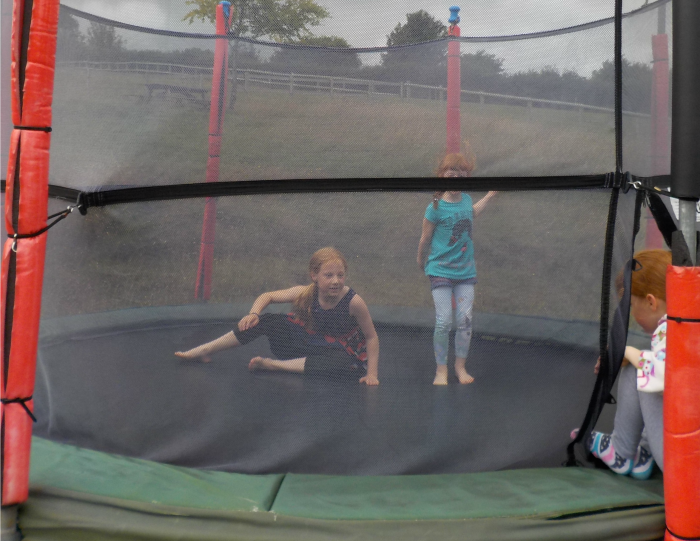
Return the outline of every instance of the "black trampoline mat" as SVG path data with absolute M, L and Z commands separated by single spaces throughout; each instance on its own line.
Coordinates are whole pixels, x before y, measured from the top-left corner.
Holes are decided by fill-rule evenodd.
M 181 360 L 172 354 L 227 333 L 234 324 L 193 324 L 144 328 L 116 328 L 98 333 L 51 340 L 40 347 L 35 400 L 37 436 L 93 449 L 185 466 L 248 473 L 314 473 L 348 475 L 375 475 L 490 471 L 510 468 L 559 466 L 564 460 L 570 431 L 582 421 L 594 385 L 595 350 L 474 333 L 466 368 L 477 380 L 468 386 L 456 383 L 450 358 L 450 384 L 444 388 L 431 385 L 435 371 L 431 328 L 377 325 L 380 342 L 379 387 L 368 387 L 355 381 L 318 379 L 296 374 L 248 371 L 248 362 L 253 356 L 270 354 L 266 339 L 215 354 L 211 363 Z

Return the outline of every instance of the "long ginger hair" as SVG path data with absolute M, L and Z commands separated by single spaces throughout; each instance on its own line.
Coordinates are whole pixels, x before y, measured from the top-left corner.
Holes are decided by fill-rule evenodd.
M 450 153 L 445 155 L 441 161 L 435 172 L 435 176 L 440 177 L 445 177 L 448 171 L 454 171 L 462 173 L 460 176 L 470 176 L 476 165 L 476 158 L 469 148 L 468 143 L 464 142 L 467 150 L 466 155 L 461 153 Z M 445 193 L 444 191 L 436 191 L 433 195 L 433 208 L 437 209 L 439 201 Z
M 645 298 L 649 293 L 662 300 L 666 300 L 666 272 L 667 268 L 672 262 L 672 257 L 671 252 L 661 249 L 645 249 L 634 254 L 634 261 L 633 270 L 631 278 L 631 294 L 635 296 Z M 623 276 L 621 272 L 616 279 L 616 287 L 621 296 L 623 292 Z
M 295 314 L 303 323 L 308 330 L 313 330 L 313 323 L 312 308 L 314 295 L 316 294 L 316 283 L 312 282 L 305 289 L 293 302 L 293 310 Z M 325 263 L 338 261 L 341 262 L 346 272 L 348 269 L 347 261 L 341 252 L 332 247 L 326 247 L 320 249 L 313 254 L 309 263 L 309 274 L 318 274 Z

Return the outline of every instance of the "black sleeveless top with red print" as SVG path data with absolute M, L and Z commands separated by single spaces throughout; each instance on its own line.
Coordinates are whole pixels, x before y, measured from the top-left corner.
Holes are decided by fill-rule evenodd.
M 322 308 L 319 303 L 317 289 L 314 293 L 311 310 L 313 321 L 313 330 L 308 330 L 296 314 L 288 314 L 288 320 L 296 325 L 305 332 L 304 341 L 310 345 L 342 349 L 352 356 L 363 362 L 367 360 L 366 344 L 364 336 L 356 319 L 349 313 L 349 305 L 356 292 L 350 288 L 336 306 L 327 310 Z

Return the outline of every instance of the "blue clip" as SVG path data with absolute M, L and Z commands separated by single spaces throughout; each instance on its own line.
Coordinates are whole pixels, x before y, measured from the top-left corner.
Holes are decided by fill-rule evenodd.
M 223 7 L 223 9 L 224 15 L 227 21 L 227 23 L 230 18 L 231 10 L 231 2 L 224 0 L 220 2 L 219 2 Z
M 448 20 L 448 23 L 452 25 L 456 25 L 460 22 L 460 18 L 458 14 L 460 10 L 461 9 L 457 6 L 453 6 L 449 8 L 451 14 Z

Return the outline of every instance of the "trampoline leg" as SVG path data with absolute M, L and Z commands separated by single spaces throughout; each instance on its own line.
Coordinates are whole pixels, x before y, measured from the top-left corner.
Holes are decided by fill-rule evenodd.
M 18 505 L 13 505 L 9 506 L 3 506 L 2 509 L 0 536 L 4 541 L 20 541 L 21 537 L 21 534 L 18 528 Z

